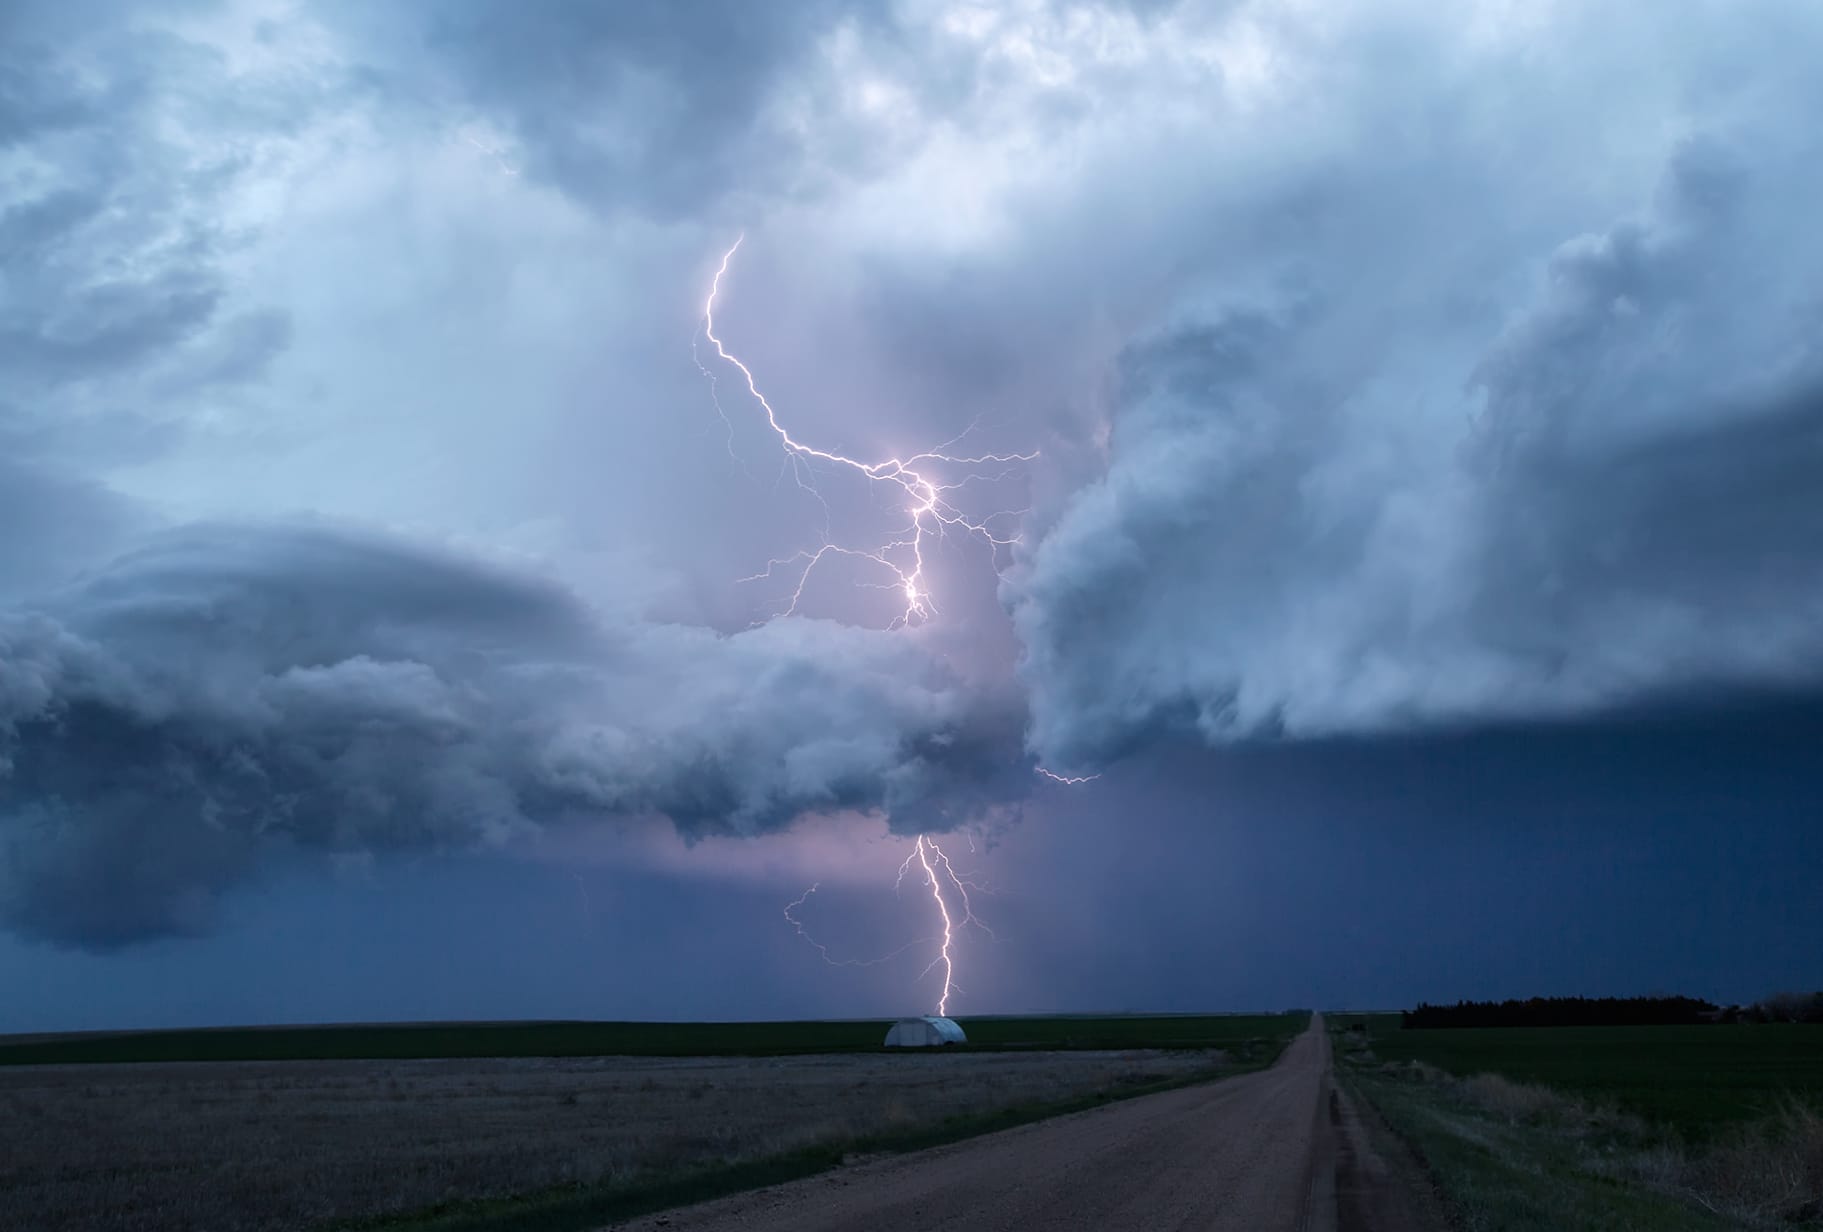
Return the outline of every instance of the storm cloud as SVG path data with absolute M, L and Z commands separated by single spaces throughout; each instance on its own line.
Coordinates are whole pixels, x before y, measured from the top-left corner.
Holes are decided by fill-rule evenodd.
M 820 55 L 842 39 L 892 39 L 899 30 L 889 3 L 844 4 L 819 0 L 763 8 L 734 0 L 694 0 L 657 6 L 601 5 L 563 0 L 518 13 L 478 0 L 434 4 L 417 0 L 397 6 L 348 5 L 342 17 L 381 87 L 415 103 L 472 108 L 491 117 L 513 144 L 525 172 L 553 183 L 598 210 L 631 210 L 669 217 L 715 212 L 730 195 L 748 199 L 813 190 L 830 171 L 815 159 L 829 139 L 803 113 L 826 85 Z
M 1823 670 L 1823 509 L 1812 493 L 1823 466 L 1823 251 L 1801 205 L 1818 190 L 1819 147 L 1786 120 L 1816 101 L 1813 85 L 1773 72 L 1674 143 L 1636 207 L 1604 226 L 1529 253 L 1492 227 L 1463 245 L 1457 218 L 1378 216 L 1332 201 L 1312 206 L 1311 243 L 1289 240 L 1281 255 L 1308 257 L 1337 209 L 1377 241 L 1363 265 L 1403 270 L 1395 291 L 1346 267 L 1305 266 L 1301 276 L 1224 294 L 1123 349 L 1106 474 L 1076 494 L 1005 591 L 1021 636 L 1036 752 L 1065 766 L 1096 767 L 1169 732 L 1215 743 L 1579 716 L 1704 689 L 1814 685 Z M 1513 168 L 1515 203 L 1534 191 Z M 1500 280 L 1477 284 L 1469 274 L 1504 267 Z
M 80 431 L 87 415 L 120 415 L 123 377 L 137 390 L 184 398 L 207 386 L 253 380 L 286 341 L 287 321 L 282 310 L 231 303 L 228 266 L 241 242 L 234 195 L 261 160 L 262 144 L 304 122 L 322 100 L 319 91 L 299 80 L 252 80 L 235 72 L 222 55 L 148 21 L 140 26 L 123 10 L 104 11 L 102 20 L 70 21 L 50 6 L 27 4 L 11 15 L 0 57 L 0 145 L 13 169 L 0 202 L 0 259 L 8 285 L 0 303 L 0 362 L 8 373 L 0 417 L 30 417 L 40 436 Z M 143 416 L 167 408 L 143 404 L 132 409 Z
M 952 827 L 1023 801 L 1033 755 L 1056 770 L 1169 764 L 1169 749 L 1583 721 L 1691 691 L 1813 687 L 1822 668 L 1823 252 L 1808 213 L 1823 184 L 1814 66 L 1823 24 L 1789 4 L 1588 6 L 1218 3 L 540 5 L 525 12 L 463 1 L 379 6 L 169 3 L 72 21 L 54 5 L 9 8 L 0 80 L 0 925 L 91 948 L 210 929 L 228 889 L 293 856 L 480 849 L 565 824 L 664 816 L 686 835 L 777 833 L 806 813 L 873 813 L 900 829 Z M 726 300 L 728 334 L 806 440 L 899 455 L 963 435 L 984 452 L 1041 454 L 1017 475 L 969 489 L 1022 530 L 998 561 L 962 536 L 931 548 L 937 620 L 892 632 L 874 574 L 819 573 L 799 617 L 778 620 L 780 588 L 741 582 L 774 559 L 898 523 L 891 496 L 857 482 L 801 491 L 737 381 L 710 388 L 690 344 L 714 260 L 746 234 Z
M 688 834 L 760 834 L 808 812 L 883 811 L 901 826 L 950 825 L 984 802 L 983 748 L 1015 753 L 1017 720 L 996 733 L 971 706 L 972 697 L 905 639 L 813 621 L 786 621 L 727 637 L 683 626 L 608 626 L 558 586 L 451 556 L 344 530 L 221 526 L 183 530 L 129 555 L 46 603 L 0 615 L 0 909 L 13 929 L 98 945 L 206 927 L 215 896 L 277 845 L 335 853 L 449 849 L 498 841 L 562 819 L 664 814 Z

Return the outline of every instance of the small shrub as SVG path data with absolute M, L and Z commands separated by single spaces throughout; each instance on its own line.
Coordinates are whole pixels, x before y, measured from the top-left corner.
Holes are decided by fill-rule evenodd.
M 1462 1091 L 1479 1106 L 1511 1122 L 1534 1122 L 1549 1119 L 1567 1119 L 1576 1109 L 1575 1102 L 1546 1087 L 1516 1082 L 1494 1073 L 1481 1073 L 1461 1082 Z
M 890 1128 L 900 1128 L 914 1123 L 917 1119 L 906 1102 L 897 1098 L 887 1101 L 880 1109 L 879 1118 L 881 1125 Z
M 1403 1062 L 1390 1062 L 1383 1068 L 1388 1077 L 1429 1086 L 1447 1086 L 1454 1083 L 1454 1077 L 1440 1068 L 1419 1060 L 1410 1060 Z

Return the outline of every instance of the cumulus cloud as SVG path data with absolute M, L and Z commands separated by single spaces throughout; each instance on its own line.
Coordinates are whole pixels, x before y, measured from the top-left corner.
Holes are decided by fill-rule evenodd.
M 573 817 L 663 813 L 688 834 L 774 830 L 804 812 L 883 810 L 900 826 L 945 826 L 1019 793 L 1022 700 L 993 692 L 1015 656 L 1030 702 L 1029 746 L 1057 769 L 1094 766 L 1167 732 L 1215 741 L 1579 713 L 1689 685 L 1808 677 L 1818 660 L 1818 295 L 1823 258 L 1806 216 L 1823 158 L 1797 117 L 1815 113 L 1815 20 L 1786 5 L 1608 6 L 1025 3 L 543 5 L 524 13 L 464 2 L 376 6 L 176 5 L 73 21 L 56 6 L 13 6 L 0 65 L 0 495 L 0 919 L 35 935 L 99 945 L 206 927 L 217 895 L 276 850 L 413 850 L 491 841 Z M 1025 545 L 995 604 L 980 556 L 932 554 L 944 619 L 906 636 L 790 619 L 731 635 L 777 596 L 732 581 L 795 549 L 897 516 L 832 480 L 821 502 L 773 480 L 780 458 L 757 418 L 721 423 L 688 347 L 703 284 L 739 213 L 750 239 L 727 301 L 729 327 L 801 434 L 834 447 L 904 452 L 960 434 L 994 452 L 1038 449 Z M 540 555 L 561 586 L 373 533 L 298 522 L 299 508 Z M 812 610 L 873 615 L 833 574 Z M 198 516 L 274 519 L 171 530 Z
M 688 834 L 750 834 L 781 827 L 804 812 L 883 811 L 899 825 L 947 825 L 987 802 L 986 749 L 1016 757 L 1018 720 L 986 720 L 975 699 L 908 640 L 816 622 L 789 620 L 728 637 L 684 626 L 605 624 L 558 586 L 457 557 L 340 529 L 218 526 L 175 531 L 45 601 L 0 613 L 0 915 L 20 932 L 97 946 L 207 927 L 217 895 L 273 851 L 293 847 L 333 853 L 438 849 L 494 841 L 566 818 L 664 814 Z
M 432 6 L 323 23 L 282 7 L 167 4 L 70 22 L 53 5 L 10 8 L 0 68 L 0 353 L 11 379 L 0 405 L 0 926 L 58 941 L 99 947 L 209 928 L 220 894 L 284 852 L 411 852 L 493 842 L 561 821 L 662 814 L 688 836 L 774 831 L 806 813 L 879 812 L 901 827 L 947 828 L 1024 788 L 1019 704 L 959 678 L 932 640 L 790 619 L 725 636 L 688 611 L 678 624 L 640 618 L 668 583 L 626 563 L 643 554 L 689 562 L 677 543 L 714 529 L 693 488 L 638 461 L 648 453 L 681 468 L 726 451 L 674 413 L 680 368 L 705 428 L 714 412 L 689 353 L 690 283 L 662 335 L 675 362 L 615 372 L 615 397 L 660 426 L 647 431 L 600 407 L 601 366 L 551 361 L 603 350 L 592 330 L 614 330 L 596 299 L 577 326 L 573 281 L 525 279 L 516 251 L 474 257 L 476 238 L 538 235 L 549 266 L 574 271 L 576 250 L 641 246 L 591 217 L 625 203 L 652 210 L 741 181 L 779 133 L 751 115 L 844 14 L 810 5 L 777 22 L 737 4 L 635 19 L 578 7 L 503 26 L 482 9 Z M 339 523 L 336 530 L 291 515 L 299 506 L 360 513 L 414 482 L 431 496 L 402 516 L 443 535 L 531 545 L 589 568 L 561 585 Z M 492 169 L 444 150 L 471 105 L 523 143 L 528 175 L 588 201 L 584 216 L 546 190 L 453 203 L 447 190 L 503 189 Z M 488 423 L 485 472 L 463 471 L 456 501 L 426 444 L 474 437 L 465 408 Z M 424 277 L 482 301 L 473 343 L 422 325 L 461 316 Z M 196 507 L 275 513 L 269 522 L 188 523 Z M 348 351 L 323 350 L 324 331 L 352 317 Z M 516 452 L 549 438 L 545 464 L 513 468 Z M 454 119 L 425 70 L 453 74 Z M 564 505 L 560 470 L 595 503 Z M 723 503 L 741 511 L 766 505 L 762 487 Z M 590 118 L 613 97 L 618 137 Z M 637 287 L 620 313 L 652 315 Z M 271 378 L 256 404 L 243 387 Z
M 1034 701 L 1033 747 L 1064 765 L 1094 765 L 1165 731 L 1224 741 L 1581 714 L 1691 688 L 1790 685 L 1822 675 L 1823 509 L 1809 494 L 1823 468 L 1823 349 L 1819 348 L 1823 251 L 1797 204 L 1815 192 L 1818 149 L 1781 120 L 1795 92 L 1775 91 L 1778 104 L 1674 144 L 1651 198 L 1624 217 L 1534 257 L 1535 289 L 1514 297 L 1498 325 L 1414 319 L 1341 270 L 1213 309 L 1127 348 L 1107 475 L 1077 495 L 1006 591 L 1025 647 L 1022 669 Z M 1416 292 L 1446 304 L 1463 289 L 1414 246 Z M 1423 235 L 1392 228 L 1380 239 L 1421 246 Z

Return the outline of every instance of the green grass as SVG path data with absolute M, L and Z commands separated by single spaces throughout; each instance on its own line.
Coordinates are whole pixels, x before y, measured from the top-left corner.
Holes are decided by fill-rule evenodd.
M 959 1018 L 972 1047 L 1070 1049 L 1183 1048 L 1220 1048 L 1232 1050 L 1253 1041 L 1274 1040 L 1281 1046 L 1309 1024 L 1308 1013 L 1272 1015 L 1168 1015 L 979 1017 Z
M 0 1040 L 0 1065 L 173 1061 L 412 1059 L 491 1057 L 650 1056 L 758 1056 L 879 1050 L 890 1019 L 729 1023 L 564 1022 L 304 1026 L 104 1033 Z M 1252 1041 L 1284 1040 L 1301 1030 L 1307 1015 L 1123 1015 L 1097 1016 L 980 1017 L 959 1019 L 974 1048 L 1219 1048 L 1244 1052 Z
M 1594 1232 L 1718 1232 L 1740 1226 L 1669 1195 L 1592 1171 L 1589 1161 L 1638 1149 L 1638 1145 L 1589 1127 L 1513 1119 L 1478 1105 L 1457 1091 L 1431 1083 L 1391 1079 L 1343 1068 L 1342 1080 L 1356 1096 L 1365 1097 L 1406 1143 L 1415 1148 L 1455 1211 L 1460 1226 L 1491 1232 L 1560 1232 L 1569 1228 Z
M 1816 1120 L 1795 1109 L 1792 1099 L 1823 1104 L 1823 1027 L 1786 1025 L 1542 1028 L 1400 1029 L 1398 1015 L 1328 1015 L 1336 1040 L 1339 1073 L 1423 1159 L 1464 1227 L 1517 1232 L 1562 1228 L 1691 1232 L 1806 1218 L 1816 1227 L 1815 1180 L 1794 1188 L 1784 1179 L 1801 1175 L 1814 1148 Z M 1366 1026 L 1367 1041 L 1346 1029 L 1355 1022 Z
M 1486 1071 L 1568 1092 L 1596 1103 L 1612 1103 L 1653 1123 L 1673 1127 L 1692 1143 L 1709 1139 L 1726 1126 L 1772 1115 L 1788 1095 L 1823 1103 L 1823 1026 L 1788 1024 L 1637 1027 L 1486 1028 L 1400 1030 L 1397 1015 L 1336 1015 L 1328 1021 L 1339 1028 L 1358 1020 L 1367 1021 L 1373 1052 L 1383 1061 L 1420 1060 L 1462 1077 Z

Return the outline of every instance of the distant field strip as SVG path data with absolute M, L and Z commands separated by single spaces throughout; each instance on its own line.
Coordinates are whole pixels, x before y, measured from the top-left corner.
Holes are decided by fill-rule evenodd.
M 879 1051 L 888 1023 L 880 1018 L 868 1020 L 731 1023 L 569 1022 L 340 1025 L 129 1032 L 0 1038 L 0 1065 L 111 1063 L 115 1062 L 406 1059 L 505 1057 L 661 1056 L 772 1056 Z M 1249 1041 L 1284 1035 L 1288 1023 L 1300 1028 L 1307 1017 L 1276 1015 L 1115 1015 L 959 1018 L 974 1049 L 1242 1048 Z
M 906 1149 L 962 1137 L 1064 1110 L 1269 1064 L 1305 1021 L 1301 1016 L 1196 1019 L 999 1019 L 980 1029 L 1000 1046 L 887 1054 L 877 1048 L 886 1023 L 820 1025 L 867 1030 L 868 1047 L 825 1055 L 175 1062 L 16 1066 L 0 1069 L 0 1226 L 85 1232 L 183 1227 L 315 1228 L 337 1226 L 585 1229 L 624 1215 L 820 1171 L 853 1152 Z M 549 1043 L 543 1027 L 487 1027 L 472 1035 L 450 1028 L 371 1029 L 361 1040 Z M 777 1048 L 788 1024 L 731 1024 L 683 1033 L 725 1048 L 765 1041 Z M 1111 1032 L 1131 1044 L 1147 1021 L 1172 1048 L 1114 1051 L 1037 1049 L 1044 1039 L 1072 1045 Z M 280 1033 L 287 1047 L 351 1047 L 351 1036 L 335 1031 Z M 647 1047 L 675 1046 L 678 1036 L 645 1024 Z M 195 1032 L 186 1041 L 230 1039 L 267 1034 Z

